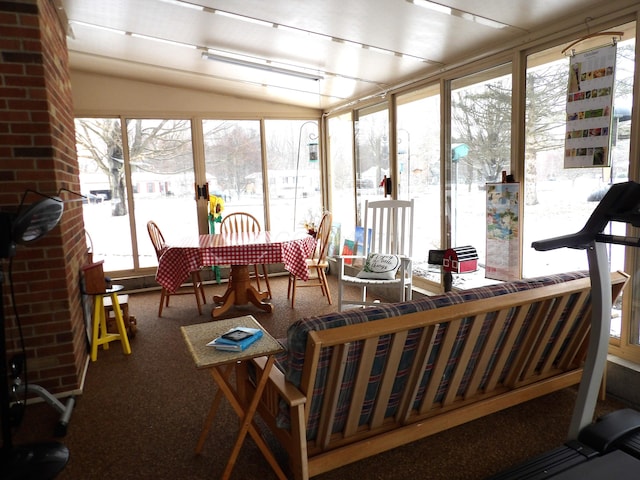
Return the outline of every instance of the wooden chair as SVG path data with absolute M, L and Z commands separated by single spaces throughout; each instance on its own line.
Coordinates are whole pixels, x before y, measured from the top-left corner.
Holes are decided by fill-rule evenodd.
M 414 201 L 390 200 L 370 201 L 366 200 L 364 211 L 364 234 L 362 255 L 337 256 L 338 270 L 338 295 L 339 311 L 343 310 L 345 305 L 353 305 L 360 306 L 373 305 L 377 300 L 367 300 L 367 287 L 386 287 L 393 290 L 394 301 L 401 301 L 412 300 L 412 269 L 413 219 Z M 361 278 L 354 274 L 347 273 L 349 264 L 364 263 L 368 255 L 374 253 L 397 256 L 399 260 L 399 268 L 397 274 L 392 278 Z M 345 286 L 358 287 L 361 292 L 360 300 L 344 299 Z
M 251 214 L 244 212 L 235 212 L 224 217 L 220 225 L 220 233 L 260 232 L 262 229 L 258 220 Z M 256 280 L 257 290 L 261 292 L 260 279 L 264 279 L 266 286 L 269 298 L 272 298 L 272 295 L 268 275 L 267 265 L 263 264 L 261 266 L 262 273 L 258 270 L 258 265 L 253 265 L 253 271 L 250 276 Z
M 202 314 L 202 305 L 207 303 L 203 283 L 201 279 L 200 271 L 192 271 L 191 276 L 193 292 L 187 291 L 179 291 L 173 294 L 166 290 L 167 289 L 162 286 L 160 303 L 157 317 L 161 317 L 162 311 L 164 306 L 169 306 L 169 299 L 171 295 L 178 295 L 195 294 L 199 314 Z M 166 248 L 167 248 L 164 237 L 156 223 L 150 220 L 147 224 L 147 228 L 150 238 L 155 250 L 158 261 Z
M 323 295 L 326 296 L 330 305 L 332 304 L 331 296 L 326 275 L 326 271 L 329 266 L 327 258 L 327 251 L 332 223 L 332 214 L 329 212 L 324 212 L 316 233 L 316 247 L 306 262 L 310 273 L 310 278 L 307 282 L 298 283 L 295 275 L 289 274 L 288 292 L 287 298 L 291 298 L 291 306 L 294 307 L 295 301 L 296 288 L 309 287 L 320 287 Z M 316 274 L 315 279 L 312 275 L 314 270 Z

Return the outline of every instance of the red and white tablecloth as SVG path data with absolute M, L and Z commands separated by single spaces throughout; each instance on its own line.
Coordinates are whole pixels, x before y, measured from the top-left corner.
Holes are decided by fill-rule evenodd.
M 241 233 L 202 235 L 192 238 L 187 238 L 168 246 L 161 255 L 155 280 L 172 294 L 189 278 L 191 272 L 206 266 L 221 265 L 241 265 L 283 263 L 286 270 L 303 280 L 309 280 L 309 274 L 306 261 L 315 246 L 315 239 L 307 234 L 297 233 L 247 232 Z

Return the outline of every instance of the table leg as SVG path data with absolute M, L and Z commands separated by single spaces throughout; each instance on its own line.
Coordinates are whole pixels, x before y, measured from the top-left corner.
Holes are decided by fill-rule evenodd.
M 233 305 L 246 305 L 250 303 L 262 310 L 269 313 L 273 312 L 273 305 L 262 300 L 268 297 L 268 292 L 259 292 L 251 285 L 248 265 L 232 265 L 231 280 L 226 292 L 223 296 L 213 296 L 214 302 L 223 304 L 216 307 L 212 310 L 212 319 L 218 317 L 226 312 Z
M 207 438 L 214 420 L 221 401 L 223 396 L 223 392 L 221 388 L 218 388 L 201 432 L 195 451 L 196 454 L 200 454 Z M 231 372 L 232 372 L 233 365 L 228 365 L 227 367 L 221 375 L 224 382 L 227 383 Z
M 255 390 L 254 395 L 246 411 L 244 411 L 243 406 L 223 374 L 215 367 L 211 368 L 211 373 L 214 379 L 229 401 L 231 405 L 241 419 L 240 430 L 225 469 L 221 478 L 225 480 L 229 478 L 238 456 L 242 445 L 248 432 L 259 448 L 266 460 L 280 479 L 286 480 L 287 478 L 260 434 L 253 419 L 259 401 L 268 379 L 270 369 L 273 365 L 275 360 L 275 356 L 270 356 L 261 375 Z

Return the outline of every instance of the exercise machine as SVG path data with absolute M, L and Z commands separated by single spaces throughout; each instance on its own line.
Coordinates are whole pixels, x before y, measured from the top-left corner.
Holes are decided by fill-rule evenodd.
M 559 248 L 583 249 L 587 252 L 592 289 L 592 311 L 590 339 L 582 377 L 568 433 L 568 438 L 564 445 L 491 477 L 490 480 L 540 480 L 544 479 L 565 480 L 640 479 L 640 412 L 630 409 L 624 409 L 610 413 L 593 422 L 593 417 L 606 361 L 611 319 L 611 284 L 606 244 L 617 244 L 636 247 L 640 247 L 640 238 L 603 233 L 609 222 L 622 222 L 640 228 L 640 184 L 630 181 L 612 185 L 595 209 L 582 229 L 576 233 L 534 242 L 531 247 L 539 251 L 547 251 Z

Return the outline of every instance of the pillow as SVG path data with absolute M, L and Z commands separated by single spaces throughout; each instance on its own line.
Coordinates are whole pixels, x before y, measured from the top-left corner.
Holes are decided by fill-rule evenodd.
M 395 279 L 401 261 L 399 256 L 395 255 L 370 253 L 367 257 L 363 268 L 356 276 L 363 279 L 385 279 L 390 280 Z

